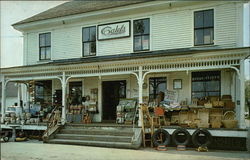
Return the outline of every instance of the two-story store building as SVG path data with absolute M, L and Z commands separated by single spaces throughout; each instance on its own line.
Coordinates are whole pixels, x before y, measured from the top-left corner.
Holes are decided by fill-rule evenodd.
M 250 53 L 250 47 L 243 47 L 243 7 L 244 1 L 239 2 L 229 1 L 196 1 L 192 2 L 182 1 L 72 1 L 63 4 L 17 23 L 12 26 L 23 33 L 24 39 L 24 66 L 7 68 L 2 68 L 1 73 L 4 77 L 2 91 L 2 113 L 5 113 L 5 87 L 8 82 L 33 83 L 36 91 L 22 100 L 28 105 L 33 103 L 45 108 L 51 105 L 56 99 L 55 95 L 61 95 L 59 102 L 62 106 L 62 123 L 73 121 L 68 114 L 80 114 L 78 106 L 87 101 L 93 112 L 91 116 L 91 122 L 115 122 L 117 118 L 117 106 L 121 98 L 132 99 L 137 99 L 138 103 L 149 102 L 154 102 L 160 92 L 174 91 L 177 96 L 176 101 L 188 105 L 193 105 L 195 100 L 201 101 L 208 97 L 221 97 L 228 94 L 232 102 L 231 109 L 235 112 L 238 123 L 237 128 L 245 129 L 244 112 L 245 101 L 244 96 L 244 60 Z M 228 131 L 227 136 L 233 136 L 246 137 L 246 132 Z M 221 135 L 221 133 L 215 132 L 211 134 Z M 31 92 L 29 88 L 25 92 Z

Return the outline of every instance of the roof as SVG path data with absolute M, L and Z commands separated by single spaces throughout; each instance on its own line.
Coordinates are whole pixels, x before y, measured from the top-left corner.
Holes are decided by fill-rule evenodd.
M 31 17 L 18 22 L 12 25 L 18 25 L 32 22 L 49 19 L 67 16 L 78 14 L 95 11 L 112 8 L 135 4 L 140 3 L 151 1 L 154 1 L 152 0 L 86 0 L 76 1 L 77 0 L 73 1 L 67 2 L 50 9 L 38 14 Z

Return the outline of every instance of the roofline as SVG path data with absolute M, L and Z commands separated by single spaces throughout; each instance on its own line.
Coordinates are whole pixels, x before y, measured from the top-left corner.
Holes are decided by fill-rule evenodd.
M 9 69 L 22 68 L 26 68 L 40 66 L 45 66 L 51 65 L 49 66 L 60 65 L 64 65 L 82 63 L 104 62 L 111 61 L 136 59 L 143 58 L 152 58 L 166 56 L 176 56 L 193 54 L 198 53 L 204 53 L 216 51 L 238 50 L 241 49 L 249 49 L 249 56 L 250 54 L 250 46 L 246 46 L 248 47 L 227 48 L 206 48 L 192 47 L 188 48 L 170 49 L 166 50 L 150 51 L 136 53 L 132 53 L 113 55 L 103 56 L 87 57 L 77 58 L 67 59 L 57 60 L 53 60 L 47 63 L 30 65 L 20 66 L 1 68 L 0 69 L 2 70 Z
M 59 18 L 69 16 L 82 14 L 90 12 L 94 12 L 103 10 L 115 8 L 120 7 L 129 6 L 127 5 L 132 5 L 140 3 L 152 2 L 149 0 L 149 1 L 145 1 L 137 2 L 133 4 L 125 4 L 120 6 L 114 7 L 109 7 L 102 9 L 98 9 L 96 10 L 83 12 L 75 14 L 69 14 L 65 16 L 57 16 L 59 17 L 50 18 L 42 19 L 45 20 Z M 41 20 L 32 20 L 34 21 L 26 22 L 18 22 L 11 25 L 14 26 L 23 24 L 30 23 L 38 21 L 43 21 Z M 65 3 L 69 2 L 71 1 L 67 1 Z M 151 0 L 154 1 L 156 0 Z M 62 4 L 64 4 L 63 2 Z M 57 7 L 56 5 L 55 7 Z M 53 9 L 52 7 L 51 9 Z M 46 12 L 45 10 L 44 12 Z M 41 13 L 43 13 L 42 11 Z
M 175 1 L 165 1 L 151 0 L 153 1 L 148 0 L 150 1 L 145 1 L 139 2 L 132 4 L 128 4 L 115 7 L 106 8 L 97 10 L 90 11 L 74 14 L 73 14 L 62 16 L 40 20 L 32 21 L 33 22 L 20 23 L 18 22 L 11 25 L 17 30 L 22 31 L 22 29 L 28 26 L 34 26 L 48 23 L 52 23 L 60 22 L 63 20 L 65 21 L 75 19 L 87 17 L 92 16 L 96 16 L 111 13 L 110 10 L 112 10 L 112 8 L 118 8 L 114 11 L 118 12 L 121 11 L 125 11 L 130 9 L 134 9 L 143 8 L 148 6 L 157 5 L 167 4 L 171 2 L 171 3 L 176 2 L 180 2 L 179 0 Z M 131 8 L 123 8 L 128 6 L 135 6 Z M 156 2 L 158 3 L 155 3 Z

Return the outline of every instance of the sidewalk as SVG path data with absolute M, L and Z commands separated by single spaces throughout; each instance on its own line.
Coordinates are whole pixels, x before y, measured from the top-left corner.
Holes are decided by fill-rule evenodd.
M 140 160 L 147 160 L 151 159 L 160 160 L 166 159 L 173 160 L 187 159 L 188 160 L 222 160 L 245 159 L 250 159 L 250 154 L 246 152 L 230 151 L 218 151 L 200 152 L 194 151 L 194 149 L 186 151 L 176 151 L 175 148 L 168 148 L 168 151 L 158 151 L 151 148 L 141 148 L 140 150 L 120 149 L 108 148 L 92 147 L 84 146 L 64 145 L 48 144 L 44 144 L 38 141 L 29 141 L 25 142 L 15 142 L 1 143 L 1 159 L 4 160 L 55 160 L 103 160 Z

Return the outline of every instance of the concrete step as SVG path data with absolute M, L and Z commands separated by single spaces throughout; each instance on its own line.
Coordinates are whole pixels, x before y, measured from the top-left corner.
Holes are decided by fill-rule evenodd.
M 63 128 L 66 129 L 81 129 L 96 130 L 111 130 L 126 131 L 131 131 L 132 133 L 133 129 L 134 128 L 128 127 L 120 127 L 104 126 L 91 126 L 75 125 L 67 125 Z
M 133 134 L 134 134 L 132 130 L 130 131 L 126 130 L 122 130 L 106 129 L 91 129 L 87 128 L 79 129 L 73 128 L 71 129 L 65 128 L 63 129 L 58 133 L 63 134 L 72 134 L 89 135 L 102 135 L 119 136 L 133 136 Z
M 48 143 L 60 144 L 64 144 L 81 145 L 93 146 L 102 147 L 119 148 L 137 149 L 140 147 L 138 145 L 134 145 L 130 143 L 122 142 L 115 142 L 99 141 L 94 141 L 80 140 L 64 139 L 53 139 L 48 141 L 50 142 Z
M 105 135 L 92 135 L 94 134 L 88 135 L 71 134 L 58 134 L 54 137 L 57 139 L 61 139 L 76 140 L 81 140 L 94 141 L 98 141 L 115 142 L 124 142 L 131 143 L 131 141 L 132 137 L 130 136 L 121 136 Z

